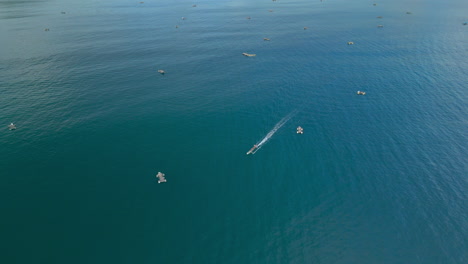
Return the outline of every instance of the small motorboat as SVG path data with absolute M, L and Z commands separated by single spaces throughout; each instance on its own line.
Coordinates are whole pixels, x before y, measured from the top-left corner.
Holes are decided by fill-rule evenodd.
M 303 128 L 300 126 L 298 126 L 297 129 L 297 134 L 303 134 Z
M 268 38 L 263 38 L 264 41 L 270 41 L 270 39 Z
M 354 42 L 350 42 L 352 41 L 346 43 L 349 45 L 354 45 Z
M 366 93 L 362 91 L 357 91 L 357 94 L 360 95 L 365 95 Z
M 258 147 L 257 145 L 253 145 L 253 146 L 246 154 L 248 155 L 253 153 Z
M 165 71 L 160 69 L 159 71 L 158 69 L 158 73 L 163 74 L 164 76 L 165 72 Z
M 12 123 L 9 125 L 8 126 L 9 130 L 15 130 L 16 128 L 16 126 Z

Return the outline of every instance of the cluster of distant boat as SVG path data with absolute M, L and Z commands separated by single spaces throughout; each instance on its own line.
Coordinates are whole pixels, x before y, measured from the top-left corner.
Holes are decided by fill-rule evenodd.
M 256 55 L 257 54 L 245 53 L 245 52 L 241 55 L 248 57 L 255 57 Z M 166 74 L 165 73 L 165 71 L 161 69 L 159 69 L 158 72 L 159 73 L 162 75 Z M 365 95 L 366 93 L 361 91 L 357 91 L 357 94 L 360 95 Z M 354 45 L 354 42 L 352 41 L 348 41 L 347 44 L 350 45 Z M 380 24 L 376 26 L 379 28 L 383 28 L 384 26 Z M 270 41 L 270 38 L 263 38 L 264 41 Z M 407 10 L 406 14 L 410 15 L 413 13 L 408 11 Z M 245 18 L 251 21 L 251 17 L 249 16 Z M 377 16 L 377 18 L 381 19 L 384 17 L 380 16 Z M 463 25 L 468 25 L 468 22 L 464 22 Z M 193 7 L 197 7 L 197 5 L 195 4 L 191 6 Z M 186 20 L 186 18 L 182 16 L 182 20 Z M 307 27 L 302 28 L 307 31 L 308 27 Z M 268 12 L 273 12 L 273 10 L 269 9 Z M 377 6 L 377 3 L 373 3 L 374 6 Z M 178 24 L 177 26 L 176 24 L 176 28 L 179 28 Z M 274 2 L 277 0 L 271 0 Z M 145 2 L 139 2 L 142 4 Z M 50 29 L 46 29 L 47 32 Z M 66 12 L 61 12 L 64 13 Z
M 158 183 L 163 183 L 167 182 L 166 177 L 165 179 L 165 174 L 161 172 L 157 172 L 156 178 L 158 178 Z M 258 145 L 255 144 L 246 154 L 248 155 L 253 153 L 258 149 Z M 297 135 L 298 134 L 302 134 L 304 133 L 304 129 L 300 126 L 298 126 L 296 130 Z M 15 124 L 11 122 L 8 126 L 9 130 L 16 130 L 17 128 Z M 246 53 L 242 53 L 243 56 L 250 57 L 255 57 L 256 55 L 257 54 Z M 156 71 L 162 75 L 166 73 L 163 69 L 159 69 Z M 357 95 L 365 95 L 366 93 L 367 92 L 361 91 L 357 91 Z M 354 45 L 354 42 L 348 40 L 347 44 L 350 45 Z M 264 41 L 270 41 L 270 39 L 268 38 L 263 38 Z M 380 25 L 377 25 L 378 28 L 383 28 L 383 25 L 378 24 Z M 50 31 L 50 29 L 45 27 L 44 31 Z M 464 22 L 463 25 L 468 25 L 468 22 Z M 191 7 L 197 7 L 196 3 Z M 406 12 L 406 14 L 412 14 L 412 12 Z M 186 18 L 182 16 L 182 20 L 186 20 Z M 308 28 L 309 27 L 305 27 L 302 29 L 307 30 Z M 66 14 L 66 12 L 62 11 L 61 14 Z M 376 17 L 380 19 L 383 17 L 381 16 Z M 269 12 L 274 12 L 270 8 Z M 248 15 L 247 19 L 251 19 L 250 15 L 249 17 Z M 140 2 L 138 3 L 142 4 L 145 2 Z M 378 4 L 374 3 L 373 5 L 375 6 Z M 179 28 L 178 24 L 175 28 Z M 274 2 L 277 0 L 271 0 Z

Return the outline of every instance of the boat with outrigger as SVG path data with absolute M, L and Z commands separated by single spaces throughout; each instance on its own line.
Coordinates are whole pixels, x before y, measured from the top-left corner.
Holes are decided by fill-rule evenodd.
M 259 146 L 255 144 L 256 145 L 252 145 L 254 146 L 246 153 L 248 155 L 253 153 L 258 147 Z
M 163 183 L 167 182 L 166 177 L 165 179 L 165 174 L 161 172 L 158 172 L 156 176 L 158 179 L 158 185 L 159 183 Z
M 303 134 L 303 128 L 300 126 L 298 126 L 297 129 L 297 134 Z

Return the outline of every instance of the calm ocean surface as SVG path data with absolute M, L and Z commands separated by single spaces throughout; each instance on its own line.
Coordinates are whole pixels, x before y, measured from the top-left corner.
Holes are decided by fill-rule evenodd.
M 468 1 L 298 0 L 259 1 L 241 0 L 147 0 L 143 3 L 128 0 L 0 1 L 0 263 L 80 264 L 85 263 L 295 263 L 386 263 L 391 264 L 468 263 L 468 25 Z M 291 112 L 290 118 L 253 156 L 245 153 Z M 158 185 L 155 173 L 165 172 L 168 182 Z M 298 125 L 304 127 L 304 135 L 295 134 Z M 7 130 L 11 121 L 17 125 L 18 130 Z M 255 58 L 242 56 L 242 52 L 258 54 Z M 365 96 L 355 95 L 358 90 L 367 92 Z M 165 76 L 156 72 L 164 68 Z

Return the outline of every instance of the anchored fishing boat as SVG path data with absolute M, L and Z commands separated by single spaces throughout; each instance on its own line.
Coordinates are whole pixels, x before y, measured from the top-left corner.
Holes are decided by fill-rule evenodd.
M 158 178 L 158 184 L 161 183 L 167 182 L 166 177 L 165 179 L 165 174 L 161 172 L 157 172 L 159 173 L 155 176 Z

